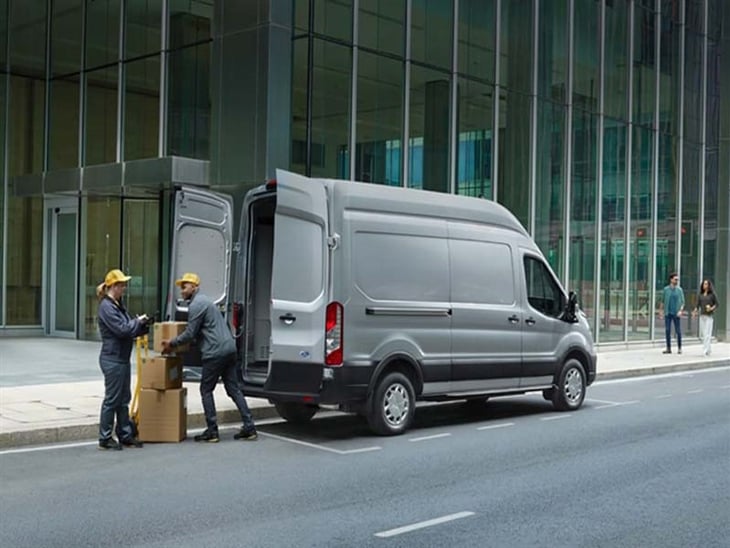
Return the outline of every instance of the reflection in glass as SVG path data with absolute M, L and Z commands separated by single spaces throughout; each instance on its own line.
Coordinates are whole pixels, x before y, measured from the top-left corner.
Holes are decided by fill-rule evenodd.
M 686 307 L 687 311 L 694 309 L 696 305 L 696 296 L 700 283 L 700 266 L 699 262 L 700 252 L 700 200 L 701 196 L 700 173 L 700 146 L 685 140 L 683 152 L 682 195 L 682 210 L 680 230 L 680 243 L 681 255 L 680 282 L 685 290 Z M 693 323 L 691 316 L 687 315 L 683 320 L 689 322 L 686 331 L 697 334 L 696 319 Z
M 452 64 L 453 0 L 412 0 L 411 56 L 413 60 L 432 65 L 445 69 L 450 68 Z
M 213 18 L 213 0 L 169 0 L 169 37 L 170 49 L 175 49 L 211 39 L 211 22 Z
M 342 40 L 346 42 L 352 42 L 352 23 L 353 17 L 352 0 L 314 0 L 312 9 L 314 10 L 314 32 Z
M 168 59 L 169 74 L 168 89 L 168 128 L 167 135 L 168 141 L 167 154 L 202 159 L 209 159 L 211 112 L 210 85 L 210 41 L 201 44 L 170 52 Z
M 565 251 L 565 243 L 563 239 L 564 201 L 565 190 L 564 179 L 564 144 L 565 106 L 551 102 L 538 100 L 537 155 L 536 176 L 537 180 L 535 202 L 535 227 L 533 236 L 554 271 L 560 279 L 564 279 L 563 264 L 562 258 Z
M 359 0 L 359 45 L 368 48 L 402 57 L 404 56 L 405 38 L 405 0 Z
M 50 85 L 49 144 L 48 170 L 78 167 L 79 129 L 79 79 L 77 75 L 66 79 L 51 80 Z
M 47 0 L 15 0 L 10 2 L 10 66 L 13 74 L 41 78 L 45 77 L 45 56 L 46 16 L 48 4 Z
M 461 78 L 459 84 L 457 163 L 457 180 L 456 193 L 471 196 L 492 199 L 492 136 L 493 114 L 493 86 Z
M 498 201 L 513 212 L 525 227 L 529 227 L 529 212 L 530 178 L 529 170 L 530 160 L 530 99 L 528 95 L 501 90 L 499 105 L 499 138 Z
M 573 53 L 574 63 L 573 101 L 575 107 L 594 112 L 598 112 L 599 59 L 599 45 L 600 38 L 598 20 L 599 22 L 599 3 L 594 0 L 575 0 L 575 10 L 574 49 Z
M 495 30 L 496 4 L 495 0 L 459 0 L 459 21 L 458 70 L 461 74 L 491 82 L 495 82 L 495 58 L 496 34 Z
M 51 75 L 55 76 L 80 72 L 81 68 L 82 15 L 82 5 L 84 0 L 53 0 L 52 5 L 51 22 Z
M 402 183 L 401 158 L 401 141 L 403 117 L 403 108 L 404 66 L 403 62 L 361 51 L 359 52 L 358 69 L 358 91 L 357 98 L 355 180 L 398 186 Z
M 116 62 L 119 57 L 119 38 L 120 0 L 92 1 L 86 0 L 86 69 L 92 69 Z
M 638 3 L 634 5 L 635 23 L 633 42 L 634 54 L 633 67 L 633 123 L 649 127 L 653 125 L 654 111 L 654 104 L 656 88 L 655 69 L 655 18 L 653 10 L 641 7 Z
M 565 102 L 566 95 L 568 51 L 567 46 L 568 20 L 566 0 L 553 0 L 549 2 L 541 2 L 538 33 L 538 94 L 543 98 L 559 102 Z
M 679 23 L 678 16 L 670 3 L 662 2 L 660 48 L 660 78 L 659 97 L 660 103 L 659 110 L 661 132 L 676 135 L 679 129 L 678 117 L 680 112 L 679 105 L 679 77 L 680 73 L 679 60 L 679 42 L 682 29 Z
M 124 158 L 128 160 L 154 157 L 158 156 L 160 97 L 159 99 L 160 57 L 157 55 L 135 61 L 126 64 L 125 87 Z
M 409 129 L 409 187 L 442 192 L 449 192 L 449 134 L 450 112 L 450 90 L 449 75 L 413 64 L 411 70 Z
M 702 101 L 702 53 L 704 37 L 694 32 L 687 31 L 685 35 L 684 98 L 684 134 L 687 141 L 698 143 L 702 140 L 701 131 Z
M 6 280 L 7 300 L 7 325 L 18 326 L 32 326 L 41 324 L 42 312 L 43 214 L 43 197 L 18 198 L 9 193 L 7 200 L 7 276 Z
M 160 300 L 158 292 L 159 264 L 159 204 L 157 200 L 125 199 L 123 206 L 123 223 L 124 231 L 122 245 L 122 266 L 125 273 L 132 276 L 129 285 L 126 298 L 127 306 L 131 313 L 138 314 L 146 313 L 151 316 L 159 307 Z
M 161 38 L 162 8 L 163 0 L 139 0 L 135 2 L 127 2 L 125 13 L 125 52 L 124 59 L 131 59 L 158 52 L 162 49 Z
M 87 73 L 86 111 L 85 160 L 85 165 L 90 165 L 114 162 L 116 158 L 117 110 L 117 95 L 118 69 L 116 65 Z
M 501 4 L 501 37 L 500 84 L 510 89 L 527 94 L 532 92 L 532 22 L 533 0 L 510 0 Z
M 623 341 L 625 280 L 624 270 L 625 260 L 625 233 L 627 126 L 622 122 L 606 118 L 604 132 L 603 183 L 603 190 L 601 198 L 602 220 L 601 262 L 599 308 L 599 342 Z
M 291 131 L 292 140 L 290 169 L 295 172 L 308 175 L 307 166 L 308 162 L 307 145 L 307 99 L 308 93 L 307 89 L 308 83 L 308 38 L 304 37 L 293 41 L 292 68 L 291 114 L 292 118 Z
M 42 172 L 43 166 L 44 103 L 45 99 L 45 81 L 41 78 L 31 78 L 11 75 L 10 80 L 9 98 L 8 139 L 8 168 L 10 176 Z
M 627 99 L 628 89 L 628 24 L 629 20 L 628 3 L 623 1 L 614 2 L 612 9 L 606 9 L 605 39 L 605 115 L 626 121 L 628 103 Z

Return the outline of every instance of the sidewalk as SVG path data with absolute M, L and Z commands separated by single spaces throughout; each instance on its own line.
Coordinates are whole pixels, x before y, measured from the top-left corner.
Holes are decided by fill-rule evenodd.
M 103 380 L 97 364 L 99 343 L 47 338 L 0 338 L 0 449 L 26 445 L 87 440 L 95 440 L 98 434 L 98 418 L 104 391 Z M 714 343 L 712 357 L 703 357 L 701 345 L 687 342 L 683 354 L 663 355 L 661 346 L 599 348 L 598 363 L 598 380 L 653 374 L 730 365 L 730 343 Z M 197 383 L 184 383 L 188 391 L 188 429 L 203 428 L 205 423 Z M 233 402 L 226 395 L 221 384 L 214 391 L 220 425 L 241 423 Z M 277 416 L 275 409 L 266 399 L 246 398 L 256 420 Z M 23 376 L 31 381 L 21 386 Z M 132 385 L 136 382 L 133 374 Z

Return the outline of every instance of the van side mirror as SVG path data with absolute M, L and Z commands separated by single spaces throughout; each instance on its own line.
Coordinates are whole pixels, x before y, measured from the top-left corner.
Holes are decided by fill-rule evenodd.
M 577 315 L 578 309 L 578 300 L 577 295 L 574 291 L 570 291 L 565 307 L 560 319 L 568 323 L 577 323 L 578 321 Z

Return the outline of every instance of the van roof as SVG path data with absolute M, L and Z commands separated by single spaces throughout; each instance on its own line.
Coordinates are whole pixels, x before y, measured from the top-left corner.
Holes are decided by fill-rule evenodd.
M 394 212 L 417 215 L 421 215 L 493 225 L 509 229 L 529 237 L 528 233 L 521 223 L 507 208 L 491 200 L 424 190 L 332 179 L 321 179 L 347 207 L 361 208 L 365 206 L 370 209 L 386 212 Z

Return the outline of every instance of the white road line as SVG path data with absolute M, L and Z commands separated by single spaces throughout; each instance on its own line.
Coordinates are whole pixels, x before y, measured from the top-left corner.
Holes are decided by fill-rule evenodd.
M 704 392 L 704 389 L 693 389 L 695 390 L 690 390 L 686 393 L 691 394 L 696 394 Z
M 594 402 L 606 404 L 619 404 L 620 402 L 609 401 L 607 400 L 603 400 L 591 398 L 587 398 L 586 397 L 585 402 Z
M 672 396 L 672 394 L 664 394 L 660 395 L 654 396 L 654 399 L 662 399 L 671 398 Z
M 28 453 L 61 449 L 77 447 L 81 447 L 97 445 L 97 440 L 92 442 L 82 442 L 57 445 L 53 445 L 33 447 L 23 448 L 4 450 L 0 451 L 0 456 L 8 454 L 15 454 Z
M 456 513 L 404 526 L 376 533 L 375 536 L 381 538 L 388 538 L 416 530 L 432 526 L 441 524 L 475 515 L 474 512 L 466 511 Z
M 375 446 L 351 450 L 340 450 L 321 445 L 303 441 L 278 435 L 264 432 L 260 430 L 258 430 L 259 435 L 272 438 L 291 443 L 341 455 L 369 451 L 374 451 L 382 449 L 378 446 Z
M 543 417 L 539 419 L 542 421 L 546 421 L 557 420 L 570 417 L 573 415 L 567 414 L 558 414 L 560 415 L 555 415 L 547 417 Z
M 507 422 L 509 423 L 503 423 L 478 427 L 477 430 L 488 430 L 502 428 L 506 427 L 513 426 L 516 424 L 512 422 Z
M 622 406 L 631 405 L 635 404 L 640 403 L 640 400 L 632 400 L 634 401 L 621 402 L 613 404 L 600 406 L 593 408 L 597 410 L 601 409 L 613 407 L 617 407 Z
M 407 441 L 412 442 L 417 442 L 429 440 L 446 437 L 451 436 L 451 434 L 449 433 L 440 433 L 442 434 L 437 434 L 429 436 L 426 436 L 414 438 L 411 438 Z
M 720 386 L 719 388 L 724 389 L 730 389 L 730 385 L 722 385 L 724 386 Z
M 639 376 L 622 378 L 597 381 L 591 385 L 593 387 L 611 384 L 635 382 L 674 377 L 691 377 L 698 374 L 717 372 L 720 372 L 730 370 L 730 366 L 721 366 L 719 367 L 712 367 L 704 369 L 691 370 L 691 372 L 684 371 L 658 374 L 654 375 L 650 374 Z

